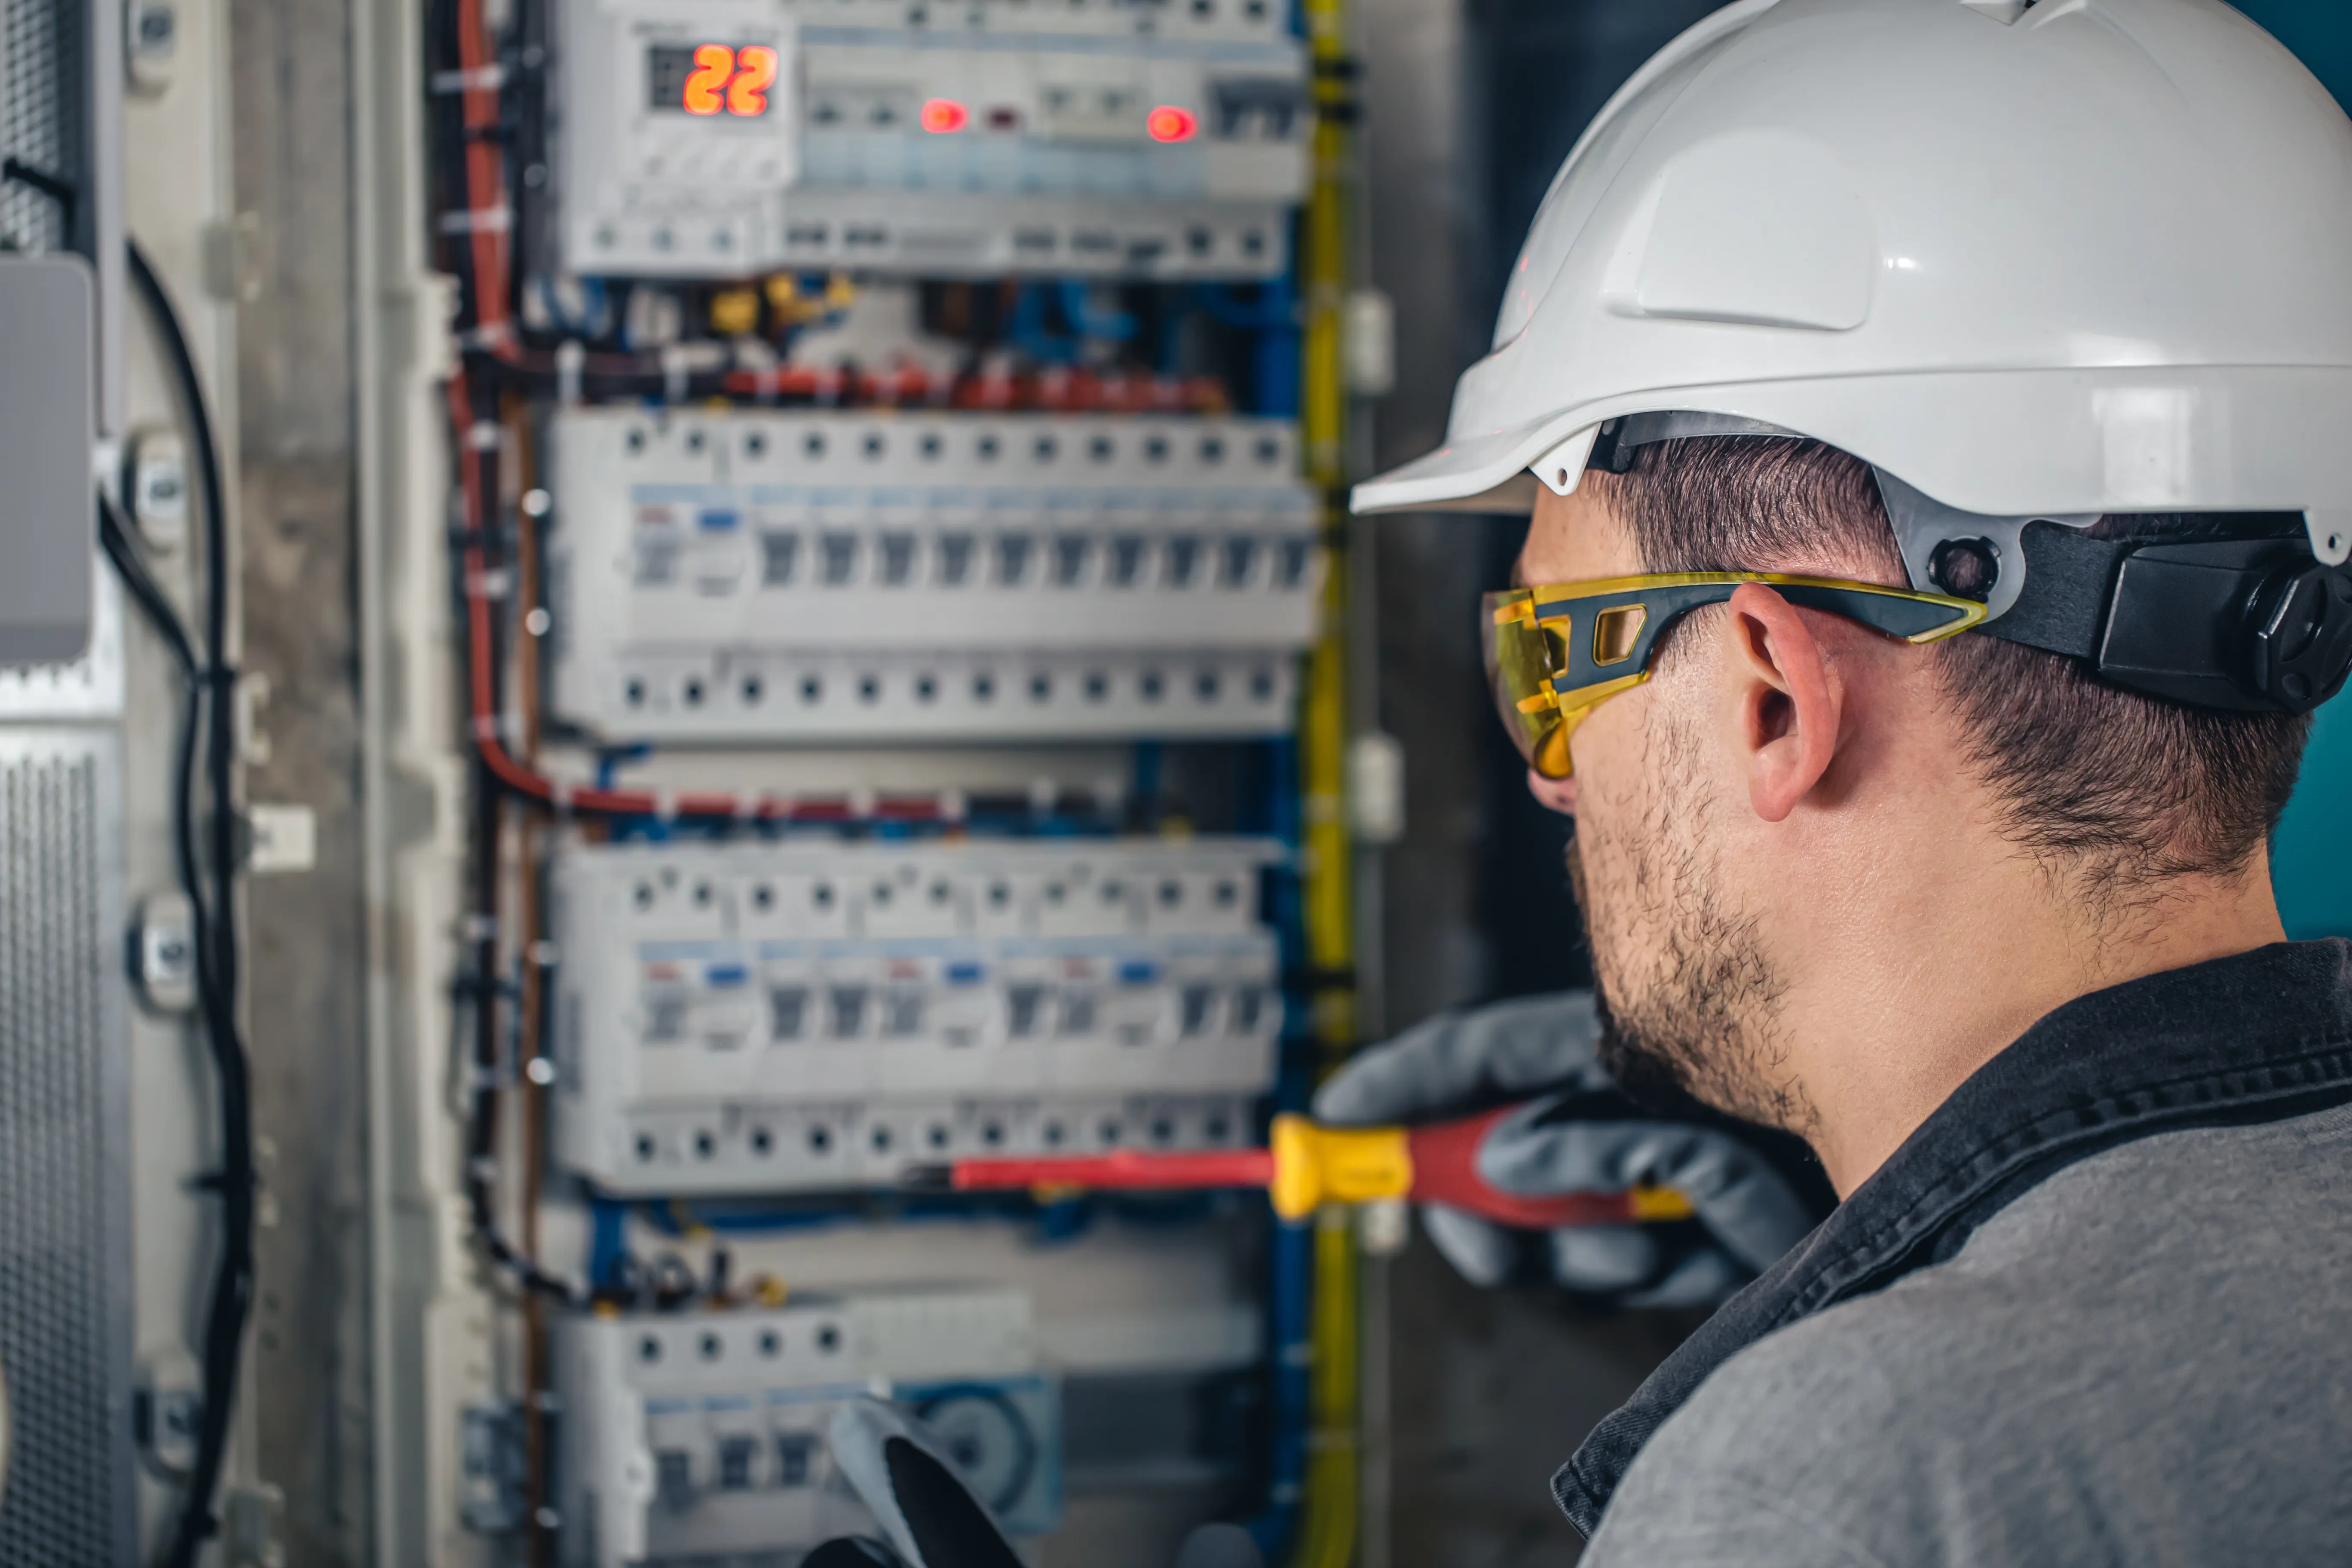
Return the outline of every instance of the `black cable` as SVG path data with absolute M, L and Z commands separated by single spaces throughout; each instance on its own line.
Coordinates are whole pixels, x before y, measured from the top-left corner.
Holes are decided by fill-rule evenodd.
M 236 672 L 226 660 L 230 584 L 225 484 L 209 406 L 184 325 L 152 263 L 134 242 L 125 242 L 130 275 L 158 331 L 197 456 L 205 528 L 205 595 L 200 676 L 205 780 L 210 812 L 204 838 L 211 897 L 194 900 L 198 986 L 216 1078 L 222 1142 L 220 1169 L 211 1182 L 222 1204 L 222 1247 L 207 1303 L 202 1355 L 204 1401 L 194 1460 L 165 1561 L 174 1568 L 192 1568 L 219 1523 L 213 1506 L 226 1451 L 231 1412 L 254 1286 L 255 1173 L 248 1058 L 236 1016 L 240 976 L 235 900 L 237 853 L 234 790 Z M 194 883 L 197 875 L 192 803 L 184 797 L 178 811 L 183 878 Z M 194 725 L 183 737 L 183 752 L 192 749 Z
M 460 986 L 471 1004 L 471 1091 L 467 1098 L 466 1189 L 470 1223 L 476 1241 L 494 1265 L 509 1271 L 524 1289 L 570 1306 L 584 1300 L 569 1282 L 545 1269 L 509 1243 L 498 1223 L 496 1189 L 498 1112 L 504 1073 L 496 1000 L 504 991 L 499 970 L 499 929 L 497 916 L 504 791 L 477 750 L 472 768 L 471 861 L 472 963 Z M 497 449 L 461 450 L 457 460 L 480 464 L 477 490 L 487 511 L 499 492 Z M 504 532 L 487 515 L 471 521 L 480 534 L 484 571 L 502 565 Z M 498 689 L 501 676 L 494 662 L 490 674 L 491 689 Z M 542 984 L 541 1005 L 543 1018 L 551 1002 Z M 494 651 L 501 640 L 495 627 L 491 640 Z
M 0 178 L 22 184 L 48 196 L 58 205 L 66 233 L 72 233 L 77 224 L 79 193 L 74 184 L 59 176 L 10 156 L 0 162 Z
M 172 826 L 175 872 L 189 903 L 195 959 L 194 969 L 200 1016 L 209 1035 L 221 1013 L 205 949 L 211 927 L 206 889 L 198 868 L 194 819 L 196 739 L 203 723 L 205 683 L 183 619 L 146 568 L 110 496 L 99 492 L 99 524 L 101 545 L 142 610 L 148 616 L 183 672 L 186 687 L 175 742 L 172 776 Z
M 176 665 L 194 689 L 201 690 L 201 676 L 195 653 L 180 616 L 152 577 L 132 542 L 114 499 L 101 490 L 98 496 L 98 525 L 101 546 L 131 594 L 163 638 Z M 202 889 L 190 889 L 192 898 Z

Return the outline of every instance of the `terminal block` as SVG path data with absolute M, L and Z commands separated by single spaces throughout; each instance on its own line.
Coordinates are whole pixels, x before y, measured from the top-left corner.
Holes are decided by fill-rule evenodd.
M 1260 874 L 1279 851 L 1254 840 L 1084 841 L 1058 839 L 905 843 L 790 841 L 753 846 L 572 845 L 558 859 L 551 886 L 559 954 L 555 1155 L 568 1168 L 615 1194 L 673 1195 L 818 1190 L 895 1183 L 912 1168 L 964 1154 L 1222 1148 L 1250 1142 L 1254 1100 L 1270 1087 L 1281 1010 L 1276 937 L 1256 920 Z
M 568 0 L 559 58 L 561 244 L 567 270 L 586 274 L 724 278 L 781 268 L 845 268 L 928 277 L 996 277 L 1014 273 L 1204 279 L 1273 278 L 1287 265 L 1287 211 L 1305 193 L 1311 128 L 1305 54 L 1278 0 L 1056 0 L 1052 5 L 1009 0 Z
M 848 1397 L 882 1393 L 924 1423 L 976 1491 L 1013 1533 L 1044 1532 L 1058 1522 L 1061 1468 L 1059 1384 L 1038 1366 L 1028 1300 L 1016 1291 L 937 1289 L 867 1293 L 759 1310 L 574 1316 L 555 1323 L 552 1339 L 561 1435 L 560 1556 L 567 1568 L 718 1562 L 785 1563 L 825 1539 L 877 1532 L 873 1520 L 835 1472 L 825 1436 L 834 1407 Z
M 1298 477 L 1296 425 L 1275 419 L 744 411 L 677 413 L 584 407 L 557 413 L 551 431 L 556 522 L 549 538 L 552 705 L 558 716 L 605 739 L 744 742 L 1253 736 L 1286 731 L 1295 705 L 1295 653 L 1314 636 L 1324 570 L 1316 495 Z

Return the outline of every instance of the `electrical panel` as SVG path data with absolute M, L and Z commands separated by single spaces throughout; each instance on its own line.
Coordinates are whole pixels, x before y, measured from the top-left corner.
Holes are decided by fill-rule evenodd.
M 1277 419 L 747 412 L 680 414 L 587 407 L 553 416 L 551 468 L 558 518 L 549 546 L 551 705 L 560 717 L 607 738 L 754 741 L 1251 736 L 1286 731 L 1294 708 L 1295 654 L 1315 634 L 1323 572 L 1315 495 L 1299 479 L 1295 425 Z
M 840 1401 L 874 1393 L 894 1400 L 930 1429 L 941 1450 L 1013 1532 L 1050 1530 L 1060 1514 L 1060 1396 L 1055 1378 L 1039 1370 L 1027 1298 L 1003 1289 L 874 1292 L 761 1310 L 571 1316 L 554 1325 L 555 1384 L 562 1415 L 562 1562 L 570 1568 L 672 1563 L 790 1563 L 820 1541 L 877 1531 L 872 1519 L 836 1474 L 825 1434 Z
M 1258 874 L 1278 852 L 1258 840 L 1118 841 L 1036 840 L 572 846 L 556 864 L 552 884 L 558 952 L 556 1158 L 607 1191 L 628 1195 L 773 1192 L 893 1183 L 910 1167 L 973 1153 L 1241 1145 L 1252 1136 L 1252 1100 L 1270 1087 L 1281 1011 L 1276 940 L 1256 919 Z
M 1287 265 L 1287 211 L 1305 193 L 1310 131 L 1305 54 L 1278 0 L 570 0 L 561 10 L 562 264 L 575 273 L 725 278 L 779 268 L 845 268 L 934 277 L 992 277 L 1018 272 L 1172 278 L 1269 278 Z

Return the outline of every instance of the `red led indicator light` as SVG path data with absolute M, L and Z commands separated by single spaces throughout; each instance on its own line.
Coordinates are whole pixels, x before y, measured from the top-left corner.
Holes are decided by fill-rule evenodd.
M 964 130 L 970 121 L 970 111 L 966 105 L 955 100 L 936 98 L 925 101 L 920 111 L 920 123 L 926 132 L 937 134 L 953 133 Z
M 1146 127 L 1149 134 L 1154 141 L 1165 143 L 1184 142 L 1193 138 L 1198 129 L 1197 116 L 1190 110 L 1177 106 L 1162 105 L 1151 110 L 1147 117 Z

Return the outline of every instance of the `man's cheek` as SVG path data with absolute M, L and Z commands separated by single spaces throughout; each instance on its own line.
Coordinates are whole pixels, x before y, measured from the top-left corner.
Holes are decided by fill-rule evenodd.
M 1631 914 L 1620 858 L 1622 848 L 1587 816 L 1580 818 L 1571 847 L 1570 884 L 1582 913 L 1589 945 L 1597 973 L 1621 985 L 1626 977 L 1622 959 L 1634 937 L 1625 927 Z

